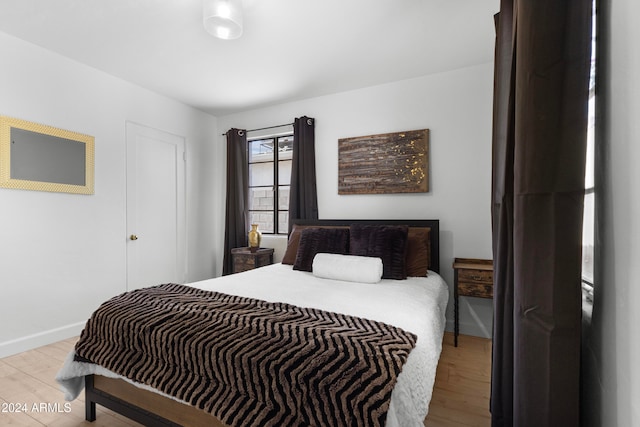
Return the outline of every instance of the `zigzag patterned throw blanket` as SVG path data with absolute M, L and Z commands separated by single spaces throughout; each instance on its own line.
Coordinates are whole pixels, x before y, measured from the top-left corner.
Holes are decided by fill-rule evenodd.
M 76 346 L 76 359 L 99 364 L 136 382 L 142 383 L 203 409 L 230 426 L 384 426 L 392 390 L 402 367 L 415 343 L 416 335 L 383 323 L 325 311 L 201 290 L 183 285 L 166 284 L 124 293 L 104 303 L 89 319 Z

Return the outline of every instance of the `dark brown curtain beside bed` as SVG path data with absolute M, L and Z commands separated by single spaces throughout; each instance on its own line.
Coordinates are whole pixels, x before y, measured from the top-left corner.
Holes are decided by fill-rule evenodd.
M 318 211 L 315 162 L 315 119 L 304 116 L 295 119 L 293 128 L 294 134 L 291 179 L 289 209 L 289 233 L 293 224 L 296 219 L 318 219 Z
M 591 34 L 591 0 L 502 0 L 500 12 L 495 19 L 497 28 L 494 92 L 492 212 L 494 267 L 494 323 L 491 407 L 493 426 L 579 426 L 579 393 L 581 306 L 581 245 Z
M 238 247 L 243 247 L 247 245 L 247 231 L 248 175 L 248 149 L 246 131 L 233 128 L 226 133 L 227 141 L 227 173 L 226 196 L 224 252 L 223 275 L 231 274 L 233 270 L 231 249 Z

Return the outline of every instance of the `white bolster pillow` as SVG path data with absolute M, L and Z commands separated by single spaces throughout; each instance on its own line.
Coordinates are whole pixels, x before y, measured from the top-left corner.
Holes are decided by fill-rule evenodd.
M 322 278 L 354 282 L 369 283 L 376 283 L 380 281 L 383 273 L 383 264 L 381 258 L 323 253 L 319 253 L 314 256 L 312 267 L 312 275 Z

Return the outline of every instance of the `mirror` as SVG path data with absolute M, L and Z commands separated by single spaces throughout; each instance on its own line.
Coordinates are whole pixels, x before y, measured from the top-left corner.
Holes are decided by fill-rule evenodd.
M 0 187 L 31 190 L 88 194 L 94 194 L 94 138 L 86 135 L 18 119 L 0 116 Z

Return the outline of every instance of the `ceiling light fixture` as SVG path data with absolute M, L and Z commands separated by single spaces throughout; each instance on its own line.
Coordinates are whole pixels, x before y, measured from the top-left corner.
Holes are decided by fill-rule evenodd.
M 203 22 L 205 30 L 212 35 L 221 39 L 228 40 L 239 38 L 242 34 L 243 30 L 243 19 L 242 0 L 203 0 Z

